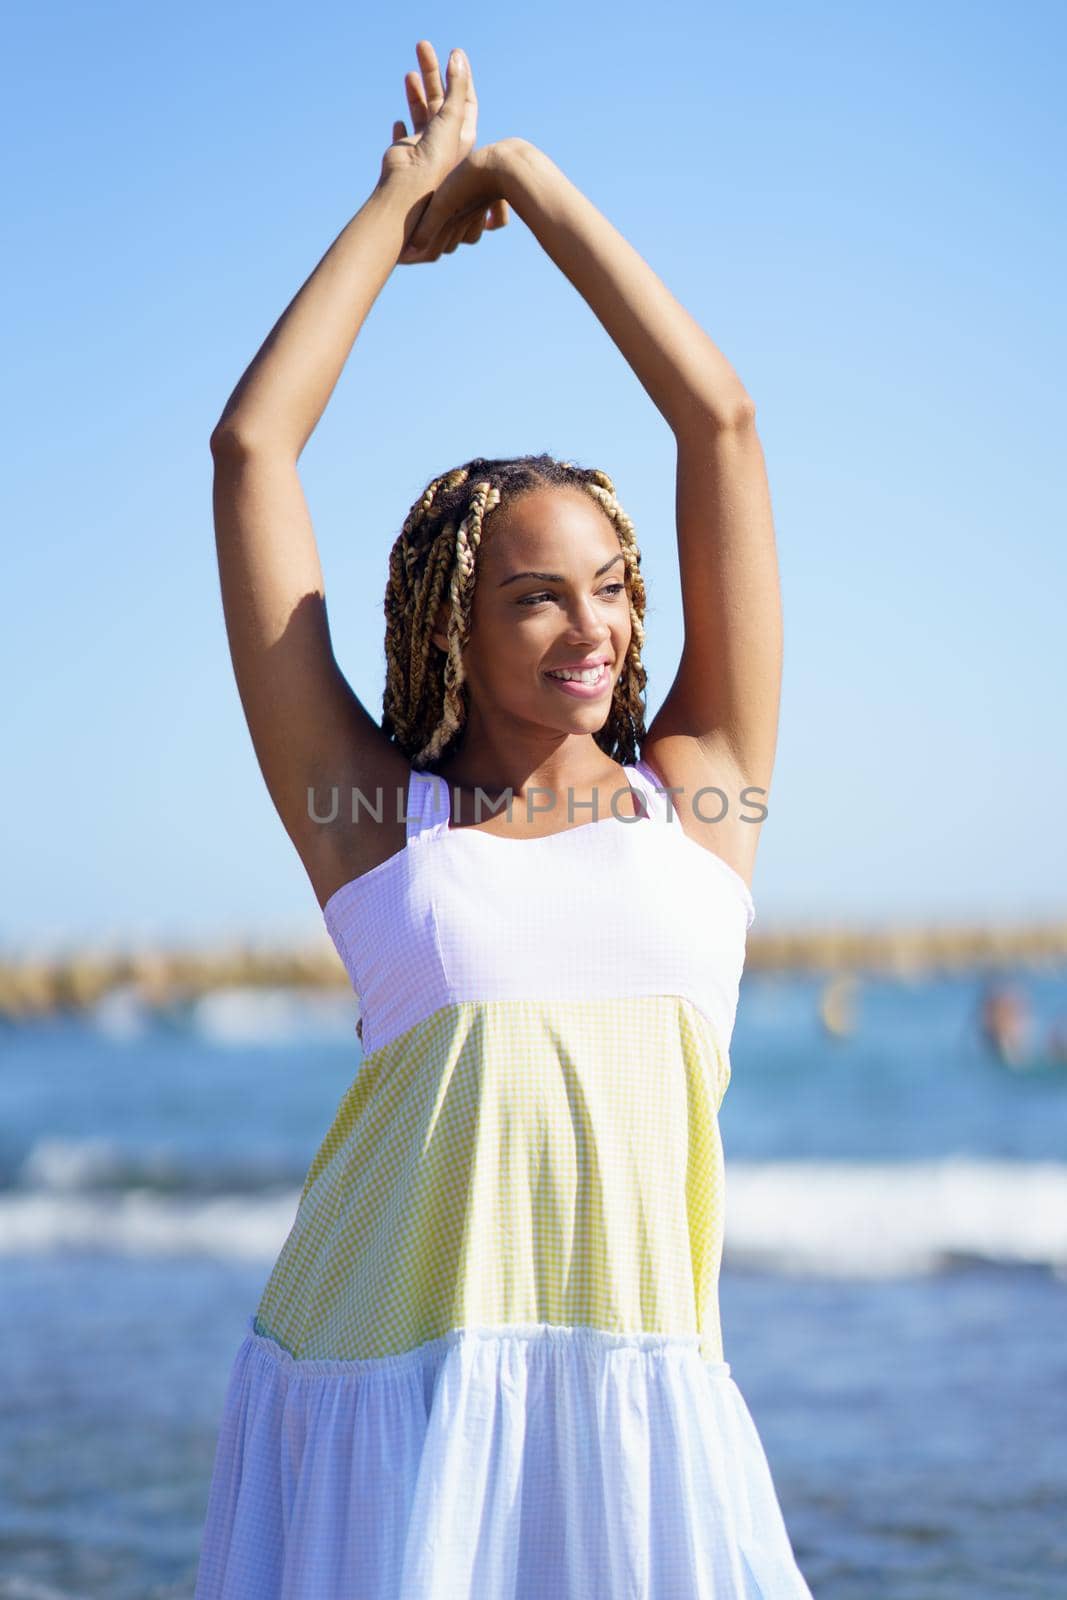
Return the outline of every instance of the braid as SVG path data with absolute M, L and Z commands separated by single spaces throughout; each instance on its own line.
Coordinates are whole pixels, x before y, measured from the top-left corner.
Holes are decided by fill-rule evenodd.
M 640 656 L 646 637 L 643 623 L 646 601 L 646 591 L 640 571 L 641 558 L 633 523 L 618 503 L 613 482 L 606 473 L 597 469 L 590 469 L 582 474 L 583 487 L 595 498 L 614 525 L 624 556 L 624 563 L 631 600 L 631 639 L 624 667 L 616 683 L 608 726 L 621 753 L 615 758 L 628 765 L 636 759 L 638 744 L 645 734 L 643 697 L 648 678 Z
M 611 477 L 597 469 L 586 469 L 543 455 L 504 459 L 475 458 L 433 480 L 410 511 L 391 552 L 384 608 L 386 671 L 382 728 L 417 769 L 439 762 L 461 739 L 470 705 L 462 655 L 469 640 L 479 549 L 487 520 L 495 508 L 542 487 L 580 489 L 589 494 L 613 524 L 623 554 L 630 604 L 631 640 L 605 725 L 593 736 L 602 751 L 625 765 L 634 762 L 645 731 L 643 699 L 647 676 L 641 660 L 646 595 L 634 525 L 619 505 Z M 447 652 L 441 652 L 432 639 L 433 626 L 447 589 L 450 603 Z

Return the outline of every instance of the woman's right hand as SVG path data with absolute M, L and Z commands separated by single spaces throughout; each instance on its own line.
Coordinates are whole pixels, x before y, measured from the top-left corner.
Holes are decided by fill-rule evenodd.
M 478 104 L 469 63 L 461 51 L 453 51 L 447 63 L 447 88 L 443 86 L 436 54 L 430 41 L 420 40 L 415 49 L 422 73 L 411 71 L 405 75 L 405 88 L 414 132 L 408 136 L 403 120 L 394 121 L 392 142 L 382 157 L 380 183 L 385 183 L 395 175 L 416 174 L 432 191 L 458 162 L 462 161 L 475 146 Z
M 436 261 L 442 253 L 453 253 L 460 243 L 476 243 L 486 230 L 496 230 L 508 225 L 510 208 L 503 191 L 507 154 L 502 141 L 473 150 L 448 173 L 430 198 L 398 259 L 399 265 Z
M 402 120 L 393 123 L 393 142 L 383 155 L 380 182 L 383 186 L 395 177 L 406 179 L 414 173 L 425 185 L 426 198 L 416 223 L 425 219 L 434 192 L 457 167 L 462 167 L 475 148 L 478 104 L 470 65 L 463 52 L 454 51 L 447 64 L 447 88 L 442 83 L 436 52 L 428 40 L 417 41 L 416 50 L 420 71 L 405 74 L 405 88 L 413 131 L 410 137 Z M 440 209 L 434 211 L 433 231 L 422 229 L 417 247 L 410 249 L 411 233 L 398 260 L 404 263 L 436 259 L 439 254 L 452 251 L 462 239 L 475 243 L 486 226 L 494 228 L 507 224 L 507 205 L 497 196 L 488 217 L 484 209 L 477 216 L 469 209 L 462 219 L 462 225 L 439 227 Z

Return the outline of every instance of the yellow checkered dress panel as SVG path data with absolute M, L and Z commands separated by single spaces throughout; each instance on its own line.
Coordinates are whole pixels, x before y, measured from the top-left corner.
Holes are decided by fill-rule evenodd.
M 723 1160 L 717 1113 L 730 1076 L 729 1059 L 709 1018 L 685 996 L 647 995 L 587 1000 L 501 1000 L 447 1004 L 365 1058 L 309 1168 L 294 1222 L 260 1299 L 255 1326 L 299 1359 L 367 1359 L 408 1352 L 454 1328 L 538 1324 L 698 1336 L 705 1360 L 723 1360 L 717 1296 L 724 1218 Z

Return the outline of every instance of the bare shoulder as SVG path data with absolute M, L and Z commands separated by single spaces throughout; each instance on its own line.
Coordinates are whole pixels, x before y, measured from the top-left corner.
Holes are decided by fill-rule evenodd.
M 659 780 L 660 786 L 669 791 L 677 818 L 670 825 L 681 826 L 690 838 L 719 857 L 751 886 L 762 821 L 766 815 L 768 784 L 760 785 L 758 776 L 746 773 L 725 741 L 674 733 L 644 739 L 641 758 Z

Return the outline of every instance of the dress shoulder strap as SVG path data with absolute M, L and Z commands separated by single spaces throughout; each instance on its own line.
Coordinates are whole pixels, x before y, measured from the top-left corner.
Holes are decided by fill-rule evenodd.
M 640 760 L 625 769 L 636 780 L 634 787 L 638 788 L 645 796 L 649 807 L 649 813 L 656 821 L 670 821 L 671 797 L 666 793 L 663 781 L 645 761 Z
M 412 768 L 409 780 L 406 820 L 407 824 L 406 839 L 408 844 L 439 835 L 448 830 L 450 807 L 447 781 L 438 775 Z

